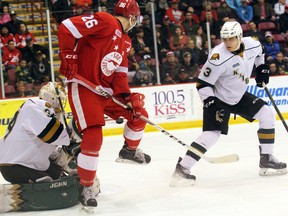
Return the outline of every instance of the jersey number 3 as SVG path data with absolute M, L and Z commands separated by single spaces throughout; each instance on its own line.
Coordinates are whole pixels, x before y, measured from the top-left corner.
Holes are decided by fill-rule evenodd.
M 205 73 L 203 73 L 205 77 L 208 77 L 210 74 L 212 70 L 210 69 L 212 68 L 207 67 L 204 72 Z
M 87 28 L 91 28 L 96 25 L 98 25 L 98 22 L 95 18 L 94 20 L 94 15 L 89 15 L 91 16 L 83 16 L 82 19 L 85 24 Z

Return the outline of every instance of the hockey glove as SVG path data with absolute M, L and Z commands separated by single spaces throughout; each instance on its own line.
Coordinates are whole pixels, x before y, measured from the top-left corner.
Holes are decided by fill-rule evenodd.
M 215 96 L 211 96 L 209 97 L 203 101 L 204 105 L 204 110 L 205 108 L 207 112 L 212 114 L 213 116 L 215 113 L 215 121 L 221 123 L 223 122 L 223 118 L 225 113 L 225 108 L 218 98 L 214 97 Z
M 73 78 L 77 72 L 78 68 L 77 61 L 78 57 L 76 53 L 72 51 L 64 51 L 59 54 L 61 61 L 60 69 L 60 73 L 63 75 L 69 80 Z
M 270 72 L 268 66 L 264 64 L 260 65 L 256 68 L 256 76 L 255 81 L 256 79 L 256 85 L 259 87 L 263 87 L 262 83 L 268 84 L 269 82 L 269 74 Z
M 132 112 L 133 115 L 137 117 L 141 116 L 142 112 L 142 111 L 144 108 L 144 103 L 145 95 L 138 93 L 131 93 L 129 96 L 125 97 L 125 100 L 128 102 L 127 105 L 129 107 L 128 111 Z
M 63 151 L 68 155 L 74 157 L 76 157 L 76 159 L 81 150 L 80 149 L 80 143 L 79 143 L 72 141 L 71 141 L 69 146 L 62 146 Z

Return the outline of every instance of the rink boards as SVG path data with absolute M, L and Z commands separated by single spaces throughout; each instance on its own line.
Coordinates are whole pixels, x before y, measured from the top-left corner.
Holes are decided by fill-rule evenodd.
M 196 83 L 190 83 L 188 84 L 184 84 L 166 85 L 147 87 L 131 88 L 132 92 L 139 92 L 145 94 L 145 107 L 149 114 L 149 119 L 155 123 L 160 125 L 166 129 L 181 129 L 195 127 L 202 127 L 202 104 L 196 89 Z M 267 86 L 285 120 L 288 116 L 288 76 L 278 76 L 276 77 L 270 77 L 270 81 Z M 11 120 L 15 112 L 27 98 L 23 99 L 18 99 L 0 100 L 0 137 L 4 134 L 7 126 Z M 123 129 L 123 124 L 118 124 L 112 119 L 106 116 L 105 115 L 106 125 L 104 128 L 104 135 L 112 135 L 121 134 Z M 270 106 L 271 104 L 268 97 L 264 90 L 264 89 L 256 87 L 254 79 L 250 79 L 250 82 L 247 87 L 247 91 L 267 101 Z M 230 119 L 230 124 L 247 122 L 239 116 L 235 119 Z M 68 121 L 71 117 L 71 110 L 68 102 L 65 109 L 68 114 Z M 145 131 L 155 131 L 154 127 L 148 125 Z

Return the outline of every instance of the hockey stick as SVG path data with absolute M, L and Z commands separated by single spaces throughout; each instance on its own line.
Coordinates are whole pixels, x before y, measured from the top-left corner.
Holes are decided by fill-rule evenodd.
M 54 86 L 57 97 L 58 98 L 61 111 L 64 123 L 64 124 L 69 135 L 70 136 L 71 134 L 70 129 L 69 129 L 66 117 L 64 108 L 60 97 L 59 90 L 57 86 Z
M 224 156 L 214 157 L 210 157 L 206 156 L 202 153 L 193 147 L 189 145 L 186 144 L 176 137 L 167 131 L 144 116 L 142 114 L 139 118 L 149 124 L 153 126 L 161 132 L 175 141 L 185 147 L 190 151 L 202 158 L 210 163 L 216 164 L 217 163 L 226 163 L 235 162 L 239 160 L 239 156 L 236 154 L 232 154 Z M 104 90 L 99 86 L 97 86 L 78 74 L 76 74 L 74 78 L 70 81 L 68 82 L 75 82 L 80 84 L 97 94 L 110 98 L 117 104 L 122 107 L 126 109 L 129 109 L 130 107 L 124 104 L 116 98 Z
M 269 91 L 265 83 L 263 81 L 262 86 L 263 86 L 265 91 L 269 98 L 277 113 L 285 128 L 288 133 L 288 127 L 285 120 L 284 119 L 274 100 Z

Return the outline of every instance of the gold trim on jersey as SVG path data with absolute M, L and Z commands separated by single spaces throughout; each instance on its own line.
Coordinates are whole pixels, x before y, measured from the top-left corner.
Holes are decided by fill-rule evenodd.
M 61 124 L 59 120 L 54 117 L 53 117 L 44 129 L 38 136 L 42 141 L 47 143 L 51 143 L 58 139 L 58 138 L 62 132 L 64 128 L 62 124 Z

